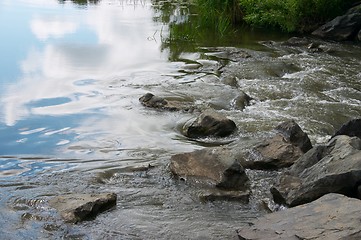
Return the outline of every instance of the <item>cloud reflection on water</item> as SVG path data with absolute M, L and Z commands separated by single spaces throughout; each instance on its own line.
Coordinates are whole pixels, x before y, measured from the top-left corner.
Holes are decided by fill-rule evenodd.
M 64 35 L 76 32 L 77 28 L 77 24 L 73 22 L 67 21 L 69 22 L 57 20 L 50 20 L 50 21 L 38 19 L 34 19 L 31 23 L 31 29 L 38 39 L 43 40 L 45 40 L 51 37 L 59 38 L 64 36 Z
M 119 8 L 103 4 L 96 8 L 89 9 L 85 14 L 83 22 L 78 23 L 69 21 L 66 16 L 54 16 L 54 20 L 38 18 L 32 20 L 30 24 L 33 32 L 39 40 L 47 40 L 50 36 L 65 39 L 67 34 L 75 33 L 79 25 L 94 32 L 97 38 L 93 43 L 86 43 L 78 42 L 77 37 L 81 38 L 81 35 L 75 37 L 75 41 L 67 40 L 59 42 L 46 41 L 41 49 L 30 48 L 26 59 L 21 62 L 21 68 L 23 72 L 23 77 L 17 84 L 10 87 L 7 96 L 4 100 L 6 107 L 6 124 L 11 126 L 21 119 L 32 113 L 32 109 L 23 109 L 30 102 L 46 98 L 70 97 L 75 94 L 92 95 L 92 87 L 76 86 L 74 82 L 81 79 L 104 79 L 111 76 L 121 75 L 123 71 L 129 72 L 130 69 L 140 69 L 146 67 L 148 63 L 159 58 L 159 46 L 153 42 L 148 42 L 147 37 L 153 34 L 155 28 L 149 19 L 153 16 L 147 7 L 131 8 Z M 94 100 L 89 98 L 80 105 L 94 105 Z M 79 101 L 80 99 L 71 98 L 75 101 Z M 12 93 L 16 92 L 16 97 Z M 69 105 L 75 103 L 65 103 Z
M 16 83 L 9 85 L 1 99 L 3 106 L 4 123 L 8 126 L 15 126 L 19 121 L 23 121 L 33 117 L 50 116 L 58 116 L 76 114 L 109 114 L 100 109 L 107 108 L 109 103 L 107 99 L 115 94 L 119 94 L 119 98 L 134 94 L 127 88 L 116 92 L 108 86 L 118 79 L 125 81 L 124 85 L 131 85 L 131 76 L 139 72 L 157 72 L 166 59 L 160 51 L 160 42 L 149 40 L 149 36 L 153 36 L 162 27 L 152 21 L 153 14 L 150 3 L 145 5 L 123 4 L 119 6 L 109 4 L 107 2 L 85 10 L 74 9 L 68 6 L 66 10 L 59 9 L 59 13 L 50 15 L 45 11 L 36 12 L 33 7 L 29 26 L 37 40 L 37 44 L 28 40 L 31 36 L 24 36 L 23 42 L 28 46 L 28 51 L 25 59 L 19 59 L 22 73 L 22 77 Z M 92 127 L 99 129 L 104 127 L 106 131 L 112 132 L 106 125 Z M 48 99 L 47 104 L 36 105 L 44 99 Z M 65 128 L 73 128 L 72 123 L 61 126 Z M 81 81 L 89 80 L 88 84 L 76 84 Z M 71 99 L 65 102 L 58 99 Z M 74 18 L 75 14 L 82 15 Z M 121 114 L 127 114 L 123 110 Z M 81 124 L 78 120 L 75 124 Z M 43 127 L 40 125 L 33 128 Z

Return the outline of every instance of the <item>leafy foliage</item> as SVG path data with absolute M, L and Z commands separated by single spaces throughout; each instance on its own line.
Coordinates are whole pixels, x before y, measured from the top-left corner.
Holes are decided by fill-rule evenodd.
M 254 26 L 261 27 L 269 27 L 280 28 L 285 31 L 290 32 L 306 32 L 311 30 L 328 20 L 340 14 L 353 4 L 360 0 L 195 0 L 202 23 L 201 26 L 211 27 L 215 28 L 218 32 L 222 33 L 226 32 L 230 25 L 236 23 L 243 21 Z
M 244 13 L 244 20 L 251 25 L 264 27 L 265 26 L 280 28 L 285 31 L 292 32 L 296 31 L 301 32 L 308 31 L 312 29 L 316 26 L 340 14 L 353 3 L 357 2 L 359 0 L 239 0 L 239 3 Z

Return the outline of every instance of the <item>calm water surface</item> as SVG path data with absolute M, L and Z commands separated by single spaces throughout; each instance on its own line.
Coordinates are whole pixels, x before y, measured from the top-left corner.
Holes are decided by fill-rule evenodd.
M 2 239 L 227 239 L 235 236 L 235 230 L 265 212 L 259 206 L 262 196 L 256 191 L 267 187 L 270 174 L 256 173 L 254 200 L 248 205 L 232 202 L 201 203 L 197 197 L 200 189 L 176 181 L 170 176 L 167 166 L 171 155 L 220 144 L 217 140 L 207 139 L 198 142 L 188 139 L 181 134 L 181 126 L 195 115 L 190 113 L 153 111 L 140 105 L 138 98 L 148 92 L 195 104 L 201 108 L 212 107 L 233 119 L 241 130 L 225 143 L 235 140 L 245 141 L 264 136 L 279 123 L 294 118 L 309 135 L 314 143 L 325 141 L 344 121 L 361 115 L 361 47 L 353 44 L 320 43 L 327 52 L 313 52 L 306 47 L 285 46 L 280 43 L 286 36 L 240 31 L 222 39 L 212 32 L 190 31 L 187 27 L 192 16 L 187 6 L 180 1 L 119 0 L 92 1 L 88 4 L 75 1 L 29 0 L 3 0 L 0 4 L 0 201 L 0 233 Z M 88 193 L 112 191 L 118 194 L 117 208 L 91 221 L 76 225 L 65 225 L 47 202 L 51 197 L 61 194 L 80 192 Z M 252 105 L 240 112 L 233 103 L 241 89 L 256 99 Z M 154 168 L 143 171 L 150 163 Z

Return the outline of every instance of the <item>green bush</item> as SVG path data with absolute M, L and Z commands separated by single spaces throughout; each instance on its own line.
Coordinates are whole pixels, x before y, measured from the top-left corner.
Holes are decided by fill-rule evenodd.
M 311 30 L 316 26 L 340 14 L 353 3 L 357 2 L 359 0 L 238 0 L 244 15 L 244 20 L 248 23 L 255 26 L 280 28 L 285 31 L 290 32 L 303 32 Z

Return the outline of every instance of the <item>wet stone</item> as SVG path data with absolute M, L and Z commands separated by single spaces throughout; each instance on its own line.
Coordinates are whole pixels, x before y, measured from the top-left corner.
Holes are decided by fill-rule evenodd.
M 286 41 L 282 43 L 282 45 L 287 46 L 306 46 L 312 43 L 308 38 L 307 38 L 292 37 Z
M 101 194 L 72 194 L 60 196 L 54 198 L 49 201 L 50 206 L 56 209 L 61 215 L 64 221 L 71 223 L 75 223 L 94 218 L 98 214 L 111 208 L 115 206 L 116 204 L 117 195 L 114 193 L 105 193 Z
M 294 145 L 300 148 L 304 153 L 311 149 L 312 145 L 310 140 L 308 136 L 293 119 L 282 123 L 275 128 L 275 130 L 282 134 L 286 141 L 288 141 Z
M 303 153 L 299 148 L 290 143 L 285 141 L 283 136 L 279 134 L 261 144 L 256 147 L 249 153 L 247 158 L 254 162 L 254 169 L 275 169 L 287 167 L 291 166 Z
M 276 134 L 271 138 L 266 140 L 259 144 L 249 151 L 246 157 L 249 162 L 252 162 L 252 168 L 257 169 L 275 169 L 289 167 L 307 151 L 313 147 L 308 136 L 299 126 L 295 121 L 291 120 L 282 123 L 275 128 Z
M 238 190 L 243 191 L 248 189 L 249 185 L 249 180 L 240 162 L 240 159 L 230 151 L 222 147 L 214 148 L 199 150 L 188 153 L 178 154 L 171 157 L 170 168 L 171 172 L 178 178 L 199 183 L 201 185 L 205 185 L 222 189 L 231 190 Z
M 355 136 L 359 138 L 361 138 L 361 118 L 357 119 L 353 119 L 342 125 L 340 129 L 336 131 L 336 133 L 332 136 L 334 137 L 338 135 L 346 135 L 351 137 Z
M 236 62 L 244 60 L 249 58 L 253 56 L 249 53 L 251 52 L 244 49 L 243 49 L 231 47 L 215 47 L 211 48 L 206 48 L 204 49 L 210 51 L 206 53 L 207 56 L 216 57 L 214 58 L 228 60 Z
M 244 203 L 248 203 L 249 202 L 250 192 L 248 191 L 228 191 L 215 189 L 211 189 L 213 190 L 204 191 L 199 194 L 199 197 L 202 202 L 222 201 L 235 201 Z
M 266 239 L 282 239 L 286 240 L 295 239 L 293 240 L 302 239 L 361 239 L 361 227 L 360 223 L 361 219 L 359 212 L 361 211 L 361 200 L 349 198 L 339 194 L 329 194 L 311 203 L 282 211 L 272 213 L 253 221 L 250 227 L 244 227 L 238 230 L 239 239 L 247 240 Z
M 244 110 L 246 106 L 249 106 L 251 101 L 253 100 L 253 98 L 249 96 L 249 95 L 242 91 L 240 91 L 240 92 L 236 98 L 234 98 L 231 104 L 234 109 L 240 110 Z
M 206 110 L 196 119 L 189 125 L 186 124 L 184 127 L 184 132 L 186 136 L 191 138 L 210 137 L 226 137 L 230 135 L 236 131 L 237 127 L 235 123 L 231 120 L 219 113 L 213 110 L 209 109 Z
M 195 108 L 189 104 L 190 103 L 173 100 L 168 100 L 164 98 L 156 96 L 151 93 L 146 93 L 146 94 L 139 98 L 140 103 L 144 106 L 146 107 L 170 111 L 191 111 Z
M 338 41 L 352 40 L 357 35 L 360 30 L 361 26 L 361 13 L 349 13 L 342 16 L 337 17 L 331 21 L 325 24 L 313 32 L 311 33 L 315 36 L 326 39 L 330 39 Z

